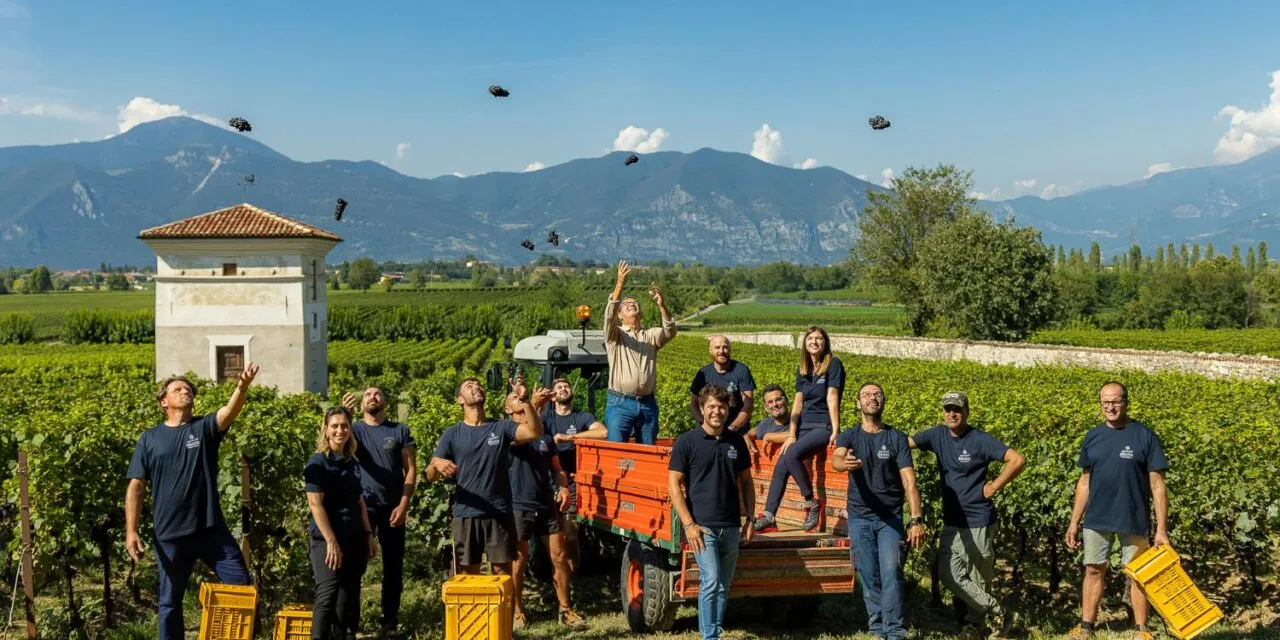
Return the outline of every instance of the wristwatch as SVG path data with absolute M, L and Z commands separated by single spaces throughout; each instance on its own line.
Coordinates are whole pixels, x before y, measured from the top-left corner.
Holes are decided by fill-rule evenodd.
M 926 525 L 925 520 L 923 516 L 912 516 L 907 522 L 906 526 L 909 527 L 913 526 L 917 524 Z

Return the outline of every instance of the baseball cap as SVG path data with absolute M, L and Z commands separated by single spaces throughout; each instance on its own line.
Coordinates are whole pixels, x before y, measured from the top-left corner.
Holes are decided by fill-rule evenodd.
M 963 392 L 956 392 L 947 392 L 942 398 L 942 407 L 957 406 L 964 409 L 968 409 L 968 404 L 967 395 Z

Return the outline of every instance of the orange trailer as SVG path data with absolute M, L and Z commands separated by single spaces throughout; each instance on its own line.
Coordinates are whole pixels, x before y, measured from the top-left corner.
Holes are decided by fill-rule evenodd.
M 655 445 L 587 440 L 577 440 L 577 522 L 621 536 L 627 544 L 620 571 L 621 602 L 633 632 L 669 630 L 680 602 L 697 599 L 699 576 L 697 564 L 686 543 L 668 491 L 668 463 L 673 439 L 662 439 Z M 776 518 L 783 531 L 756 535 L 751 543 L 742 545 L 729 597 L 777 597 L 853 593 L 854 576 L 848 540 L 845 507 L 847 475 L 831 472 L 827 463 L 830 450 L 811 459 L 809 467 L 817 498 L 824 501 L 823 521 L 817 533 L 802 533 L 802 498 L 791 480 Z M 752 462 L 757 512 L 763 507 L 780 446 L 758 442 Z

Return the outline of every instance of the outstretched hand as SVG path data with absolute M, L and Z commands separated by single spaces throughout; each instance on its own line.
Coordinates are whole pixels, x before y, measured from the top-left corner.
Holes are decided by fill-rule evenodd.
M 655 303 L 660 307 L 664 305 L 664 297 L 657 282 L 651 282 L 648 293 Z
M 631 271 L 630 267 L 624 259 L 618 262 L 617 275 L 617 283 L 619 287 L 624 284 Z
M 253 381 L 259 370 L 259 366 L 253 362 L 249 361 L 240 375 L 238 381 L 239 388 L 247 388 Z

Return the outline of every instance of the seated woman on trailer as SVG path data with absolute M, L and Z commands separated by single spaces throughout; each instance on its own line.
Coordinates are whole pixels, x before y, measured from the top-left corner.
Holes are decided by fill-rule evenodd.
M 832 355 L 828 333 L 820 327 L 812 326 L 804 334 L 788 434 L 782 445 L 782 451 L 774 470 L 764 511 L 755 518 L 753 525 L 757 533 L 777 532 L 776 515 L 786 489 L 788 476 L 794 478 L 804 500 L 804 532 L 813 532 L 819 528 L 824 504 L 816 499 L 807 469 L 808 460 L 834 444 L 839 433 L 839 415 L 845 376 L 842 361 Z

